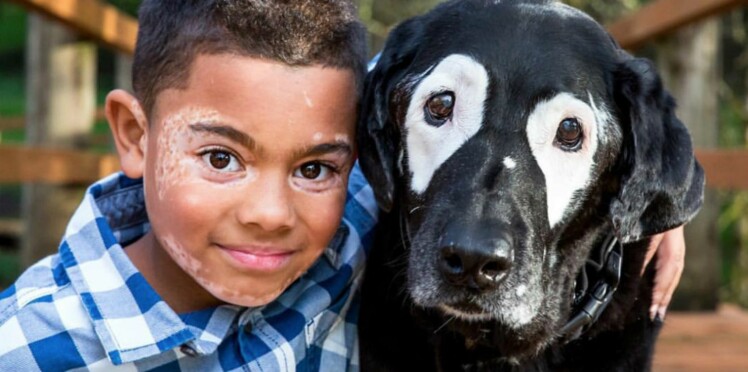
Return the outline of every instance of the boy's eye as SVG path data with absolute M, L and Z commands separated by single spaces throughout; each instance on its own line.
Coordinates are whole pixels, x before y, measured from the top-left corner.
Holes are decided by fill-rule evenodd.
M 202 159 L 212 168 L 218 170 L 228 172 L 235 172 L 241 170 L 241 167 L 236 157 L 230 153 L 226 151 L 216 150 L 210 150 L 202 154 Z
M 301 165 L 294 173 L 294 177 L 300 177 L 311 180 L 322 180 L 328 178 L 330 171 L 330 167 L 317 162 L 311 162 Z

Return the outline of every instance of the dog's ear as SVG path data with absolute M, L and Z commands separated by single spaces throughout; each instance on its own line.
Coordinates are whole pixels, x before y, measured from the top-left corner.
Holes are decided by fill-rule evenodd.
M 617 166 L 621 179 L 619 194 L 611 203 L 611 214 L 613 225 L 619 238 L 625 242 L 633 241 L 671 229 L 687 222 L 698 212 L 703 200 L 704 177 L 703 170 L 694 158 L 690 136 L 685 126 L 675 115 L 675 101 L 663 87 L 659 76 L 650 61 L 625 55 L 614 78 L 614 93 L 623 132 L 623 145 Z
M 393 98 L 392 92 L 402 80 L 412 61 L 417 48 L 421 27 L 418 18 L 413 18 L 399 25 L 390 34 L 373 70 L 369 72 L 366 78 L 361 111 L 357 129 L 357 138 L 359 149 L 359 157 L 362 170 L 372 187 L 379 207 L 388 213 L 392 208 L 397 187 L 397 154 L 400 149 L 401 134 L 397 122 L 399 113 L 391 111 Z

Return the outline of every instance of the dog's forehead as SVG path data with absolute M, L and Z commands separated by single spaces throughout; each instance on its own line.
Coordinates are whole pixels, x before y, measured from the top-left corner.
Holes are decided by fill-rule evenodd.
M 594 22 L 594 19 L 587 14 L 578 9 L 563 3 L 555 1 L 548 2 L 534 3 L 521 3 L 516 6 L 527 12 L 537 12 L 540 14 L 548 14 L 548 13 L 565 18 L 581 19 Z M 497 0 L 494 4 L 501 4 L 503 1 Z
M 471 55 L 490 69 L 495 69 L 500 73 L 516 75 L 525 71 L 546 71 L 557 74 L 571 74 L 575 71 L 587 71 L 616 58 L 615 45 L 602 26 L 586 14 L 565 4 L 546 1 L 501 1 L 493 4 L 473 1 L 453 3 L 443 11 L 422 19 L 424 31 L 419 41 L 420 47 L 412 68 L 422 71 L 429 68 L 433 62 L 455 53 Z

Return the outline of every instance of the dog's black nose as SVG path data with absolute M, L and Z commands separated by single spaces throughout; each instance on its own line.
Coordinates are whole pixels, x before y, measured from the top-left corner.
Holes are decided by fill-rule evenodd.
M 512 264 L 513 258 L 513 252 L 510 241 L 504 239 L 483 240 L 479 246 L 463 244 L 448 244 L 442 247 L 439 262 L 439 268 L 447 281 L 454 285 L 470 288 L 475 290 L 484 291 L 494 288 L 505 278 Z

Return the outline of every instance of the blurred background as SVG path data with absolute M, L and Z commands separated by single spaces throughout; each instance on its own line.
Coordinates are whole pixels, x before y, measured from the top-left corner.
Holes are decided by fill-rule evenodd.
M 658 351 L 656 370 L 701 370 L 717 366 L 719 370 L 748 370 L 748 227 L 748 3 L 742 0 L 568 0 L 562 1 L 586 11 L 603 24 L 627 50 L 655 61 L 666 85 L 679 103 L 678 115 L 690 129 L 699 159 L 707 172 L 707 191 L 704 209 L 686 229 L 687 250 L 685 271 L 671 306 L 671 311 Z M 80 201 L 86 185 L 119 168 L 102 109 L 106 93 L 116 87 L 130 90 L 130 67 L 137 26 L 135 17 L 140 0 L 0 0 L 0 289 L 10 285 L 25 268 L 42 257 L 55 252 L 66 223 Z M 371 56 L 379 50 L 391 28 L 405 18 L 425 12 L 441 1 L 434 0 L 357 0 L 360 14 L 369 30 Z

